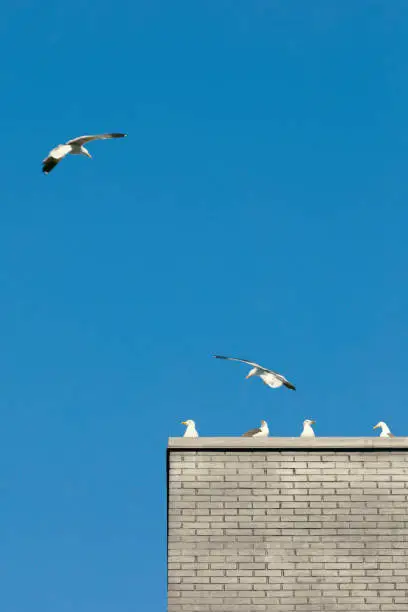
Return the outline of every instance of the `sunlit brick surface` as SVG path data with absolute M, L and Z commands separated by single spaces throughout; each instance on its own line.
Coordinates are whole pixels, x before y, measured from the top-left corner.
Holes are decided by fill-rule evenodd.
M 397 611 L 408 612 L 408 450 L 367 450 L 238 449 L 216 450 L 169 449 L 168 612 L 242 612 Z

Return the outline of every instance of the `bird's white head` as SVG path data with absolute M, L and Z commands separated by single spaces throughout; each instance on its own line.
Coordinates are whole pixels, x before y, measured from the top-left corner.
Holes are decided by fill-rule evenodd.
M 303 423 L 304 426 L 310 426 L 314 424 L 315 424 L 315 420 L 306 419 Z
M 246 379 L 248 379 L 253 376 L 257 373 L 257 368 L 255 367 L 253 368 L 252 368 L 249 372 L 246 377 Z
M 261 420 L 261 426 L 265 427 L 266 425 L 267 427 L 267 422 L 265 420 Z
M 81 146 L 81 153 L 89 158 L 93 158 L 92 157 L 88 150 L 83 146 Z
M 190 426 L 195 427 L 195 423 L 194 421 L 189 419 L 190 420 L 187 420 L 180 423 L 187 426 L 187 427 Z
M 387 425 L 385 424 L 386 423 L 381 421 L 377 423 L 373 428 L 373 429 L 382 428 L 380 429 L 387 428 Z

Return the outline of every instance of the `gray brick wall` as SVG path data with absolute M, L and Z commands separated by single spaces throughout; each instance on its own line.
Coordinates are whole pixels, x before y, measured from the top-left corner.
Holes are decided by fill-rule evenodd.
M 329 450 L 238 448 L 231 450 L 213 449 L 169 448 L 168 550 L 168 612 L 248 612 L 391 611 L 408 612 L 408 450 Z

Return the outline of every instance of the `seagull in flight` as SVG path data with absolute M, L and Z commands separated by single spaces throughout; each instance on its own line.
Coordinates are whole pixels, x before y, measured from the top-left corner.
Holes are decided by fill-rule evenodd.
M 272 388 L 278 388 L 283 385 L 289 389 L 296 390 L 295 386 L 291 383 L 282 375 L 264 367 L 256 363 L 246 360 L 232 357 L 228 357 L 219 355 L 214 355 L 215 358 L 220 359 L 235 361 L 244 363 L 253 367 L 245 378 L 248 379 L 253 376 L 259 376 L 264 383 L 268 386 Z
M 51 150 L 46 158 L 42 162 L 43 165 L 42 170 L 44 174 L 48 174 L 57 164 L 69 154 L 76 155 L 83 155 L 91 158 L 89 151 L 82 145 L 95 140 L 99 140 L 119 138 L 122 138 L 128 135 L 121 133 L 104 133 L 106 134 L 90 135 L 86 135 L 75 138 L 68 141 L 64 144 L 60 144 Z

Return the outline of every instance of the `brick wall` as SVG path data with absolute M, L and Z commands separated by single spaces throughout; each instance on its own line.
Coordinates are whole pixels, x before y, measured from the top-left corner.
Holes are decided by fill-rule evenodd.
M 391 611 L 408 612 L 408 449 L 390 447 L 390 441 L 383 447 L 366 450 L 363 443 L 352 450 L 337 448 L 299 447 L 299 441 L 292 442 L 293 448 L 251 448 L 251 441 L 241 440 L 237 449 L 206 448 L 205 438 L 184 448 L 182 440 L 178 445 L 174 440 L 169 452 L 168 563 L 168 612 L 248 612 Z

